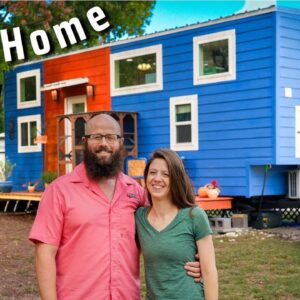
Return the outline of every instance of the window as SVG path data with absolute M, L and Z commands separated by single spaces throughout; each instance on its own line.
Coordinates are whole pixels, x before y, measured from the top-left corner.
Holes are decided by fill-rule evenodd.
M 33 70 L 29 71 L 23 72 L 17 74 L 17 106 L 19 109 L 33 107 L 40 106 L 40 70 Z
M 218 32 L 218 33 L 195 37 L 193 41 L 194 47 L 194 84 L 204 84 L 237 79 L 236 78 L 236 59 L 235 30 L 227 30 L 229 31 Z
M 171 149 L 180 151 L 191 150 L 199 150 L 198 141 L 198 102 L 197 95 L 188 95 L 190 96 L 174 97 L 170 98 L 170 139 Z
M 160 90 L 163 88 L 162 79 L 162 45 L 158 45 L 114 54 L 111 55 L 111 60 L 110 64 L 111 68 L 111 93 L 113 96 L 145 92 Z
M 41 144 L 35 144 L 34 141 L 37 135 L 40 135 L 41 131 L 41 116 L 39 115 L 30 115 L 32 116 L 28 116 L 18 117 L 18 151 L 19 153 L 30 152 L 37 152 L 41 151 Z

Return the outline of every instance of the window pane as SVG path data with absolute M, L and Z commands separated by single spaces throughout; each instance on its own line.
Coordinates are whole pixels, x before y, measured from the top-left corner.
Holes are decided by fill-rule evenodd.
M 21 146 L 28 146 L 28 124 L 26 123 L 21 123 Z
M 176 105 L 176 122 L 189 121 L 191 121 L 191 105 L 189 104 L 185 104 L 183 105 Z
M 216 41 L 199 45 L 199 55 L 200 55 L 199 59 L 200 63 L 200 75 L 208 75 L 220 73 L 228 72 L 228 40 L 226 39 L 224 40 Z
M 151 54 L 115 61 L 115 76 L 116 88 L 120 88 L 125 87 L 145 84 L 156 83 L 156 54 Z
M 176 126 L 176 142 L 179 143 L 185 143 L 190 142 L 192 141 L 191 136 L 191 125 L 178 125 L 180 126 Z
M 20 80 L 21 92 L 21 102 L 31 101 L 36 100 L 36 78 L 37 77 L 34 76 L 30 77 L 24 78 Z
M 34 140 L 36 138 L 37 132 L 37 122 L 35 121 L 31 122 L 30 123 L 30 143 L 31 147 L 33 145 L 35 145 Z
M 72 104 L 72 109 L 73 113 L 80 113 L 85 111 L 85 103 L 75 103 L 77 104 Z
M 85 124 L 86 124 L 84 119 L 80 118 L 76 120 L 75 125 L 75 145 L 79 145 L 82 144 L 82 138 L 85 134 Z

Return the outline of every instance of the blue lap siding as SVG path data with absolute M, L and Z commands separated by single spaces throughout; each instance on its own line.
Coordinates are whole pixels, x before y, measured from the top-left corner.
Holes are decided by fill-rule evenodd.
M 276 164 L 299 164 L 299 158 L 295 158 L 295 106 L 300 106 L 300 12 L 298 11 L 287 9 L 278 13 L 277 18 L 277 37 L 278 41 L 277 52 L 277 107 L 276 106 L 277 116 L 276 122 L 277 126 L 277 133 L 276 137 L 277 141 L 276 154 Z M 285 88 L 292 88 L 292 97 L 290 98 L 285 97 Z
M 27 71 L 38 69 L 40 70 L 41 82 L 43 82 L 43 78 L 42 63 L 37 63 L 35 64 L 25 65 L 17 67 L 13 71 L 6 72 L 5 79 L 4 101 L 5 113 L 5 154 L 8 159 L 16 164 L 16 166 L 10 179 L 14 182 L 13 189 L 16 190 L 23 190 L 27 188 L 23 186 L 29 181 L 36 181 L 40 179 L 44 161 L 43 154 L 43 145 L 41 152 L 18 153 L 18 125 L 17 118 L 21 116 L 41 115 L 41 123 L 43 129 L 43 93 L 41 93 L 41 105 L 37 107 L 18 109 L 17 106 L 17 73 Z M 13 124 L 13 130 L 9 131 L 10 125 L 8 124 Z
M 291 158 L 287 156 L 288 147 L 294 149 L 293 126 L 289 121 L 290 131 L 286 130 L 281 120 L 294 113 L 294 103 L 289 105 L 291 109 L 287 110 L 285 101 L 277 93 L 282 90 L 283 80 L 289 80 L 284 76 L 285 62 L 277 53 L 279 47 L 286 48 L 289 42 L 280 38 L 277 45 L 276 37 L 280 36 L 283 29 L 279 29 L 285 14 L 277 11 L 264 14 L 212 24 L 147 38 L 113 46 L 111 52 L 116 53 L 161 44 L 163 57 L 163 90 L 159 91 L 112 97 L 112 110 L 134 110 L 139 112 L 138 128 L 139 156 L 148 157 L 153 150 L 160 147 L 170 147 L 170 113 L 169 109 L 170 97 L 192 95 L 198 95 L 198 112 L 199 150 L 177 152 L 184 158 L 185 164 L 194 184 L 195 189 L 216 178 L 221 186 L 223 195 L 242 196 L 250 197 L 261 194 L 265 165 L 273 166 L 268 172 L 268 179 L 265 189 L 265 195 L 285 194 L 287 190 L 287 170 L 300 162 L 290 150 Z M 235 29 L 236 35 L 236 80 L 208 84 L 194 85 L 193 80 L 193 37 Z M 295 94 L 300 93 L 298 82 L 300 73 L 298 69 L 288 73 L 295 86 Z M 299 51 L 297 62 L 290 61 L 291 66 L 300 64 L 299 38 L 291 37 L 294 51 Z M 291 32 L 299 37 L 299 20 L 298 15 L 292 17 Z M 280 68 L 281 77 L 278 77 L 276 68 Z

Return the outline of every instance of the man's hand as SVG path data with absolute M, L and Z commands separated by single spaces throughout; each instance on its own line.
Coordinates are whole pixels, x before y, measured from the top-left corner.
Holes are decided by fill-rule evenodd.
M 199 255 L 197 254 L 196 253 L 195 257 L 197 261 L 191 262 L 187 262 L 184 267 L 187 272 L 188 275 L 192 277 L 194 277 L 194 281 L 197 282 L 201 282 L 202 277 L 201 276 L 201 271 L 200 266 Z

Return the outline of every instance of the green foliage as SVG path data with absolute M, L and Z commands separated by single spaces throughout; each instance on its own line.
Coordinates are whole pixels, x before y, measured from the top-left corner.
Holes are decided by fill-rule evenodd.
M 11 176 L 12 172 L 16 165 L 16 164 L 11 163 L 8 159 L 5 159 L 5 161 L 0 161 L 0 179 L 1 181 L 5 181 Z
M 41 176 L 42 181 L 45 183 L 50 183 L 57 178 L 57 173 L 52 171 L 44 171 Z
M 4 87 L 3 83 L 4 81 L 3 74 L 4 76 L 4 71 L 2 72 L 0 72 L 0 132 L 4 132 L 4 104 L 3 106 L 4 100 Z M 2 70 L 1 67 L 1 61 L 0 64 L 0 70 Z M 1 49 L 0 51 L 0 55 L 2 55 L 1 53 Z
M 125 36 L 138 36 L 143 34 L 146 26 L 149 25 L 155 5 L 155 1 L 0 1 L 0 30 L 5 29 L 11 29 L 15 27 L 20 27 L 21 29 L 26 61 L 42 58 L 35 55 L 30 44 L 30 35 L 33 31 L 42 29 L 46 31 L 51 43 L 52 52 L 48 55 L 68 52 L 96 45 L 102 42 L 110 42 Z M 77 44 L 61 49 L 53 30 L 52 27 L 72 18 L 73 17 L 79 18 L 87 36 L 87 40 L 78 42 Z M 110 28 L 103 32 L 95 32 L 89 23 L 86 14 L 88 10 L 95 6 L 99 6 L 105 13 L 110 24 Z M 0 70 L 4 72 L 10 69 L 15 64 L 25 62 L 16 60 L 11 63 L 4 60 L 2 44 L 0 50 Z M 0 132 L 3 131 L 3 83 L 4 81 L 3 74 L 0 74 L 0 84 L 2 88 L 0 100 Z
M 150 24 L 150 20 L 152 16 L 152 11 L 155 6 L 155 1 L 2 1 L 0 4 L 0 29 L 10 29 L 16 27 L 21 27 L 23 40 L 23 46 L 26 47 L 26 59 L 30 60 L 41 57 L 35 55 L 31 47 L 29 35 L 34 31 L 42 29 L 46 31 L 52 43 L 52 53 L 68 52 L 77 48 L 83 48 L 99 44 L 101 35 L 102 41 L 112 41 L 120 38 L 126 35 L 131 36 L 138 36 L 143 34 L 146 26 Z M 62 49 L 60 47 L 52 27 L 72 18 L 73 17 L 79 18 L 87 36 L 87 40 L 79 42 L 72 46 Z M 110 24 L 110 28 L 103 32 L 99 33 L 93 30 L 86 16 L 87 11 L 94 6 L 98 6 L 102 8 Z M 12 65 L 4 61 L 2 47 L 0 50 L 0 62 L 1 70 L 6 70 Z

